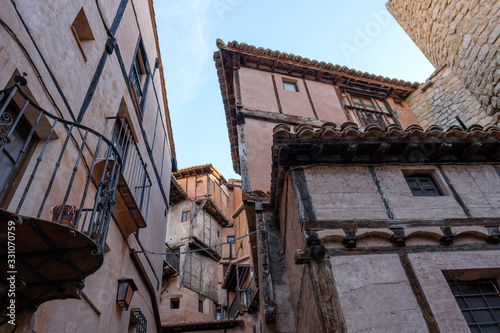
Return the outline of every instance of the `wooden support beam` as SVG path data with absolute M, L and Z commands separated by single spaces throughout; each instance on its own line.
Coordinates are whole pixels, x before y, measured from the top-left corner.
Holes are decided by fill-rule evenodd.
M 460 155 L 460 158 L 467 160 L 468 160 L 472 159 L 482 146 L 482 143 L 478 142 L 473 142 L 465 149 L 463 151 Z
M 317 220 L 303 221 L 304 230 L 333 229 L 360 228 L 404 228 L 427 227 L 436 227 L 447 226 L 451 227 L 470 226 L 496 227 L 500 226 L 500 218 L 490 218 L 473 217 L 469 218 L 447 218 L 425 219 L 355 219 L 333 220 Z
M 440 159 L 454 146 L 450 143 L 444 142 L 440 144 L 432 154 L 431 152 L 430 159 L 435 161 Z
M 359 146 L 357 143 L 349 143 L 346 147 L 344 151 L 341 155 L 341 157 L 344 162 L 351 162 Z
M 313 260 L 309 263 L 312 286 L 317 307 L 319 311 L 321 330 L 322 333 L 338 332 L 347 332 L 337 289 L 330 262 L 328 260 L 320 261 Z
M 264 315 L 266 323 L 272 323 L 276 322 L 276 310 L 273 286 L 270 269 L 268 250 L 267 237 L 265 225 L 263 209 L 261 204 L 256 203 L 256 210 L 257 228 L 260 232 L 257 234 L 260 280 L 260 287 L 262 290 Z
M 391 146 L 389 143 L 385 142 L 383 143 L 381 143 L 375 151 L 374 151 L 372 156 L 371 157 L 372 160 L 375 161 L 380 161 L 382 160 L 384 156 L 390 148 Z
M 312 161 L 316 161 L 319 157 L 321 154 L 323 150 L 323 145 L 321 144 L 312 144 L 308 155 L 310 160 Z

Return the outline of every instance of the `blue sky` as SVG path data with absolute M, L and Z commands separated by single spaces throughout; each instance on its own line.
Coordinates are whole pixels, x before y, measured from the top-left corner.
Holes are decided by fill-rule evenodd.
M 286 0 L 156 0 L 154 3 L 171 119 L 179 168 L 208 163 L 212 163 L 227 178 L 240 178 L 233 171 L 223 105 L 212 53 L 217 50 L 215 40 L 220 37 L 226 43 L 233 40 L 331 63 L 342 65 L 375 74 L 410 81 L 423 82 L 434 70 L 432 66 L 388 12 L 385 7 L 386 0 L 312 0 L 306 1 Z

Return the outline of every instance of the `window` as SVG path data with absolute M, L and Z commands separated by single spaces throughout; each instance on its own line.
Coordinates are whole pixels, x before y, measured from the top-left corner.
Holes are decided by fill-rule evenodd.
M 88 52 L 91 45 L 91 41 L 93 41 L 94 37 L 92 31 L 85 13 L 83 7 L 82 7 L 78 13 L 75 19 L 71 25 L 71 30 L 74 36 L 80 50 L 85 61 L 87 61 L 87 57 L 85 52 Z
M 198 307 L 199 312 L 203 313 L 203 301 L 201 300 L 199 300 Z
M 141 112 L 141 117 L 143 112 L 145 98 L 145 95 L 149 81 L 148 75 L 150 71 L 148 66 L 146 52 L 141 40 L 139 40 L 134 58 L 132 64 L 130 72 L 129 77 L 130 84 L 135 96 L 135 99 Z
M 228 236 L 227 238 L 227 242 L 230 243 L 235 243 L 235 237 L 233 236 Z
M 401 102 L 394 102 L 395 105 L 400 108 L 404 108 L 404 107 Z
M 220 232 L 221 231 L 217 230 L 217 237 L 220 237 Z
M 170 309 L 179 309 L 180 303 L 180 299 L 178 298 L 171 298 L 170 303 Z
M 361 127 L 365 127 L 371 124 L 375 124 L 384 128 L 391 124 L 397 123 L 390 107 L 386 104 L 384 100 L 363 96 L 356 95 L 349 93 L 343 93 L 343 104 L 349 117 Z
M 411 191 L 414 196 L 442 196 L 443 194 L 439 188 L 433 176 L 429 174 L 430 175 L 405 175 L 405 178 L 409 186 Z
M 189 221 L 190 219 L 191 212 L 189 211 L 183 211 L 182 213 L 181 222 Z
M 289 91 L 298 92 L 298 88 L 296 82 L 287 81 L 283 80 L 283 87 L 284 89 Z
M 452 292 L 469 326 L 471 332 L 500 332 L 500 294 L 496 282 L 492 280 L 460 281 L 448 281 Z

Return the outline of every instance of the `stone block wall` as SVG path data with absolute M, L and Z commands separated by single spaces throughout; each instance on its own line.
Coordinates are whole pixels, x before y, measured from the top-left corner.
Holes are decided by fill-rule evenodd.
M 406 32 L 436 68 L 447 65 L 464 86 L 455 92 L 456 98 L 462 98 L 464 94 L 463 89 L 468 90 L 473 97 L 477 99 L 488 115 L 500 114 L 500 19 L 500 2 L 488 0 L 474 0 L 470 1 L 458 0 L 425 0 L 421 1 L 403 0 L 388 0 L 387 8 Z M 450 86 L 450 92 L 454 91 Z
M 469 127 L 473 124 L 479 124 L 483 126 L 492 125 L 498 125 L 500 120 L 500 114 L 493 115 L 489 115 L 472 93 L 466 89 L 464 84 L 452 71 L 448 66 L 443 66 L 434 72 L 428 80 L 421 85 L 419 89 L 411 94 L 406 100 L 410 108 L 418 119 L 420 125 L 426 128 L 434 124 L 440 125 L 445 129 L 452 125 L 460 125 L 455 117 L 458 115 L 465 125 Z

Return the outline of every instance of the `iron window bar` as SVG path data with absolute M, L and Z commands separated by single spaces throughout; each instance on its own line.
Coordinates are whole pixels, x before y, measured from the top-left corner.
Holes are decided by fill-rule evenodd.
M 147 331 L 147 320 L 145 316 L 139 308 L 134 308 L 131 310 L 131 314 L 135 316 L 136 323 L 135 325 L 136 327 L 135 332 L 138 333 L 146 333 Z
M 108 149 L 103 156 L 106 158 L 113 158 L 116 151 L 123 161 L 122 174 L 142 215 L 145 220 L 147 219 L 149 198 L 151 193 L 152 182 L 146 169 L 147 165 L 144 161 L 140 153 L 136 142 L 133 136 L 132 130 L 126 118 L 119 116 L 115 117 L 108 117 L 106 123 L 106 128 L 110 130 L 105 132 L 112 144 L 114 149 Z
M 451 279 L 448 283 L 452 292 L 467 323 L 472 332 L 496 332 L 500 331 L 500 293 L 494 280 L 459 281 Z

